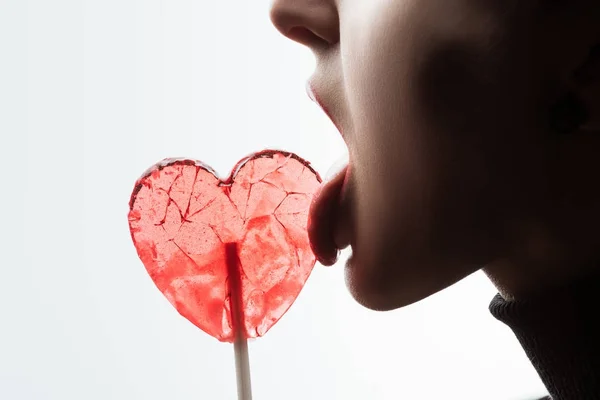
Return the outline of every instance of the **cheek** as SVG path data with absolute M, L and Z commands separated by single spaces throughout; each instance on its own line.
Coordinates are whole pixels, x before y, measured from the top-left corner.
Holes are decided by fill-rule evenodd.
M 423 63 L 429 56 L 431 43 L 402 39 L 416 32 L 400 31 L 400 23 L 384 25 L 371 30 L 363 29 L 358 37 L 346 43 L 343 59 L 347 101 L 350 109 L 352 130 L 347 139 L 352 158 L 356 201 L 356 244 L 353 248 L 357 264 L 371 269 L 372 279 L 390 283 L 390 274 L 399 272 L 391 269 L 390 264 L 403 264 L 403 278 L 408 282 L 418 277 L 408 278 L 412 271 L 452 264 L 480 261 L 485 255 L 470 253 L 472 248 L 488 249 L 487 238 L 481 233 L 491 228 L 485 218 L 489 204 L 487 192 L 489 177 L 486 165 L 486 154 L 492 146 L 481 142 L 479 132 L 468 137 L 466 127 L 470 120 L 466 116 L 475 109 L 481 98 L 475 93 L 462 99 L 453 97 L 478 88 L 477 82 L 470 78 L 468 72 L 459 68 L 449 72 L 443 71 L 444 55 L 433 61 L 433 76 Z M 429 91 L 432 79 L 438 79 L 437 89 Z M 431 270 L 431 276 L 418 279 L 435 279 L 436 270 Z M 455 107 L 445 115 L 441 113 L 449 107 Z M 462 84 L 456 87 L 455 80 L 462 80 Z
M 410 66 L 410 49 L 405 41 L 397 39 L 403 32 L 394 32 L 398 27 L 398 23 L 383 26 L 375 24 L 352 28 L 360 33 L 346 43 L 343 56 L 347 103 L 350 110 L 352 130 L 346 139 L 351 153 L 357 203 L 356 213 L 359 243 L 364 243 L 372 255 L 384 254 L 385 243 L 393 240 L 403 232 L 411 232 L 411 237 L 419 241 L 419 228 L 428 224 L 432 185 L 436 162 L 434 152 L 427 132 L 422 130 L 414 110 L 412 87 L 409 77 Z
M 387 307 L 385 292 L 392 297 L 401 291 L 407 297 L 395 299 L 396 304 L 405 303 L 449 285 L 491 260 L 503 250 L 502 233 L 507 220 L 518 217 L 531 209 L 543 185 L 543 140 L 536 110 L 539 80 L 528 66 L 508 62 L 513 59 L 528 60 L 523 49 L 509 41 L 502 52 L 512 56 L 503 58 L 476 44 L 458 41 L 435 43 L 421 39 L 429 36 L 399 14 L 373 20 L 381 23 L 347 27 L 353 31 L 342 49 L 344 80 L 351 127 L 346 138 L 352 161 L 355 231 L 352 266 L 347 273 L 353 293 L 379 308 Z

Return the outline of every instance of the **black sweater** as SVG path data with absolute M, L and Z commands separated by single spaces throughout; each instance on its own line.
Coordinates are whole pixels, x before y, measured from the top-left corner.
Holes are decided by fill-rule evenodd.
M 600 275 L 587 280 L 521 301 L 506 301 L 498 294 L 491 302 L 490 311 L 496 318 L 509 326 L 513 331 L 542 380 L 553 400 L 600 400 L 600 317 Z

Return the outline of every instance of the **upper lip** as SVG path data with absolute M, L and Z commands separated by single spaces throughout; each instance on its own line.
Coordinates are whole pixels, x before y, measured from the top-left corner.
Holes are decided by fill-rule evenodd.
M 314 85 L 310 79 L 306 84 L 306 90 L 307 94 L 310 99 L 321 107 L 326 114 L 328 114 L 321 100 L 317 94 L 314 88 Z
M 317 101 L 313 87 L 313 86 L 310 80 L 306 82 L 306 92 L 308 96 L 312 101 L 317 102 Z
M 320 95 L 318 90 L 315 89 L 315 85 L 311 78 L 306 84 L 306 91 L 309 98 L 317 104 L 318 104 L 323 111 L 328 117 L 336 127 L 340 133 L 342 132 L 339 126 L 330 109 L 326 105 Z

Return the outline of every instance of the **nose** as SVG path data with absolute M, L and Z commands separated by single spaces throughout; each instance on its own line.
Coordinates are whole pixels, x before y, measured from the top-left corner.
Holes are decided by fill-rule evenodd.
M 285 36 L 292 40 L 312 48 L 335 45 L 339 42 L 339 19 L 337 9 L 333 0 L 273 0 L 270 13 L 271 20 L 274 26 Z

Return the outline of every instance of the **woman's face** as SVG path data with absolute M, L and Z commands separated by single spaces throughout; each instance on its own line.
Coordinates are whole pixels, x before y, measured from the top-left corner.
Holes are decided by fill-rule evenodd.
M 556 20 L 542 17 L 536 1 L 452 0 L 274 0 L 271 16 L 275 25 L 283 34 L 312 48 L 318 63 L 310 82 L 312 93 L 339 129 L 350 153 L 349 167 L 324 186 L 312 207 L 309 232 L 314 250 L 324 264 L 333 264 L 338 249 L 350 245 L 353 253 L 346 268 L 348 285 L 355 298 L 368 308 L 388 310 L 412 303 L 448 286 L 508 252 L 508 239 L 544 210 L 542 199 L 546 192 L 546 170 L 550 144 L 547 131 L 547 111 L 561 91 L 560 71 L 567 68 L 552 57 L 557 48 Z M 571 52 L 586 50 L 572 47 Z

